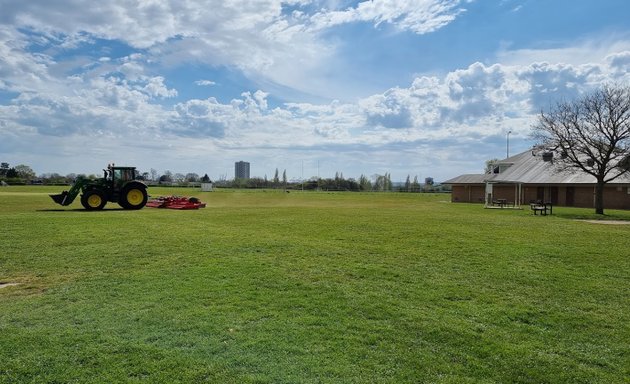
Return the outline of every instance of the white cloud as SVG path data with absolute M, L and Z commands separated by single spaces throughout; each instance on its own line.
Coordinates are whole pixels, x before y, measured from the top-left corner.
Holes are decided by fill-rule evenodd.
M 137 49 L 144 50 L 163 64 L 175 66 L 187 62 L 200 62 L 216 66 L 227 66 L 239 68 L 252 78 L 261 79 L 261 84 L 267 81 L 309 93 L 317 94 L 326 91 L 321 81 L 326 78 L 326 67 L 335 55 L 336 45 L 320 35 L 328 28 L 345 23 L 363 22 L 378 25 L 386 23 L 398 29 L 420 34 L 429 33 L 453 21 L 463 10 L 459 0 L 381 0 L 360 1 L 354 8 L 339 9 L 326 7 L 342 7 L 339 3 L 330 1 L 298 0 L 223 1 L 213 0 L 190 2 L 171 0 L 143 2 L 133 4 L 123 0 L 113 0 L 96 4 L 86 0 L 68 0 L 64 2 L 20 2 L 3 7 L 4 18 L 13 22 L 14 26 L 41 34 L 43 44 L 55 45 L 55 49 L 71 49 L 93 41 L 98 38 L 123 42 Z M 140 72 L 136 62 L 122 67 L 126 74 Z M 287 8 L 296 9 L 288 13 Z
M 211 86 L 216 84 L 216 82 L 209 80 L 198 80 L 194 82 L 194 83 L 199 86 Z
M 54 63 L 53 59 L 46 55 L 38 53 L 29 53 L 26 48 L 28 44 L 26 40 L 18 33 L 7 28 L 0 27 L 0 76 L 3 80 L 3 86 L 5 90 L 16 92 L 30 91 L 38 89 L 42 89 L 49 85 L 53 79 L 48 72 L 49 67 Z
M 360 2 L 356 7 L 343 10 L 322 11 L 314 15 L 311 19 L 313 23 L 312 27 L 316 29 L 323 29 L 338 25 L 355 22 L 371 22 L 377 26 L 383 23 L 394 25 L 398 29 L 411 31 L 418 34 L 424 34 L 432 32 L 452 22 L 464 9 L 459 7 L 460 1 L 456 0 L 373 0 Z
M 499 51 L 495 60 L 505 65 L 519 65 L 523 66 L 538 62 L 561 63 L 576 66 L 592 63 L 599 63 L 609 55 L 625 51 L 630 51 L 630 40 L 627 35 L 610 34 L 605 36 L 591 36 L 587 39 L 583 39 L 569 44 L 566 42 L 547 42 L 545 46 L 535 47 L 523 49 L 509 49 L 509 46 Z
M 156 76 L 154 77 L 143 77 L 142 80 L 146 82 L 140 89 L 145 93 L 151 97 L 168 98 L 177 96 L 177 91 L 174 89 L 169 89 L 164 83 L 164 78 L 161 76 Z
M 272 152 L 297 150 L 319 152 L 321 148 L 335 148 L 348 154 L 372 153 L 376 156 L 401 156 L 440 146 L 451 149 L 476 147 L 483 142 L 503 139 L 506 129 L 512 129 L 514 139 L 526 136 L 536 112 L 558 98 L 576 94 L 615 76 L 628 65 L 628 52 L 620 52 L 595 63 L 584 65 L 537 63 L 525 65 L 486 65 L 479 63 L 439 76 L 418 76 L 406 87 L 395 87 L 352 103 L 334 102 L 327 104 L 291 103 L 270 109 L 267 91 L 245 92 L 228 103 L 222 103 L 215 98 L 186 100 L 177 103 L 172 109 L 156 100 L 177 95 L 176 90 L 167 88 L 164 77 L 144 75 L 142 71 L 131 71 L 129 80 L 121 70 L 126 64 L 141 62 L 125 59 L 99 71 L 93 70 L 82 75 L 69 78 L 53 78 L 38 57 L 24 55 L 17 62 L 39 68 L 38 76 L 56 83 L 56 88 L 67 88 L 59 93 L 31 88 L 0 108 L 3 123 L 0 131 L 13 145 L 26 146 L 26 141 L 33 142 L 33 137 L 53 137 L 91 138 L 96 141 L 133 139 L 146 144 L 151 143 L 151 153 L 159 149 L 169 153 L 182 146 L 194 139 L 219 153 L 247 153 L 265 153 L 273 160 Z M 453 154 L 435 155 L 445 161 L 461 161 Z M 23 81 L 21 71 L 7 78 Z
M 625 51 L 611 54 L 606 57 L 606 61 L 609 63 L 611 70 L 614 75 L 615 79 L 619 82 L 630 82 L 630 50 Z

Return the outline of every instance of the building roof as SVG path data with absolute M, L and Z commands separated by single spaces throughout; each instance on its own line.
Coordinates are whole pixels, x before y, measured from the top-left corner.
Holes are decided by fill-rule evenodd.
M 572 171 L 568 171 L 560 172 L 553 160 L 545 161 L 542 155 L 542 151 L 530 150 L 497 162 L 498 165 L 502 172 L 489 174 L 469 174 L 456 177 L 443 182 L 443 184 L 476 184 L 488 182 L 505 183 L 540 184 L 587 184 L 591 185 L 596 183 L 595 177 L 584 172 Z M 613 184 L 626 184 L 630 183 L 630 174 L 626 174 L 610 182 Z
M 444 184 L 481 184 L 485 183 L 487 178 L 492 175 L 486 174 L 464 174 L 448 180 L 441 183 Z

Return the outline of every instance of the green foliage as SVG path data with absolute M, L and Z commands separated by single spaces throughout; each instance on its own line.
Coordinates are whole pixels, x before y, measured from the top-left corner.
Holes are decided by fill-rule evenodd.
M 418 181 L 418 177 L 416 176 L 414 176 L 414 179 L 412 183 L 411 184 L 411 191 L 414 192 L 419 192 L 420 190 L 420 185 Z
M 358 182 L 360 191 L 371 191 L 372 189 L 372 184 L 371 182 L 365 175 L 361 174 L 361 175 Z
M 24 165 L 25 164 L 20 164 L 14 167 L 17 174 L 17 176 L 25 180 L 29 181 L 35 178 L 35 173 L 30 166 Z
M 373 190 L 376 191 L 382 192 L 383 191 L 391 191 L 392 189 L 391 175 L 389 173 L 385 173 L 385 175 L 376 175 L 375 181 L 373 185 Z
M 240 191 L 196 193 L 209 207 L 198 211 L 106 209 L 100 212 L 86 212 L 77 204 L 61 209 L 45 195 L 60 190 L 47 187 L 8 187 L 0 191 L 0 282 L 20 284 L 0 288 L 0 382 L 133 382 L 292 383 L 296 382 L 375 383 L 429 382 L 444 383 L 560 383 L 623 382 L 629 377 L 630 303 L 629 226 L 613 226 L 574 221 L 586 211 L 554 207 L 554 216 L 533 216 L 529 211 L 485 210 L 479 205 L 447 203 L 448 196 L 433 194 L 337 193 Z M 151 195 L 182 194 L 180 189 L 150 188 Z M 630 212 L 612 211 L 617 219 L 630 220 Z
M 278 174 L 278 169 L 276 168 L 273 180 L 273 184 L 277 186 L 280 182 Z
M 35 178 L 35 173 L 29 166 L 22 164 L 17 165 L 11 168 L 7 162 L 2 162 L 0 165 L 0 180 L 6 181 L 10 184 L 25 184 L 29 182 Z

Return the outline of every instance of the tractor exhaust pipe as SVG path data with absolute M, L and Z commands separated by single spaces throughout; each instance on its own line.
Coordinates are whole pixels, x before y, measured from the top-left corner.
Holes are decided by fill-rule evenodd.
M 49 195 L 52 199 L 52 200 L 58 204 L 63 205 L 61 206 L 69 205 L 69 203 L 67 204 L 65 204 L 67 199 L 68 193 L 68 191 L 64 191 L 60 194 L 52 195 L 54 194 Z

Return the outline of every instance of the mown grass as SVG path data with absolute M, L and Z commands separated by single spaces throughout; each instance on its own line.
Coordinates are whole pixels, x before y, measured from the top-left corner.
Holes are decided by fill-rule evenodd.
M 610 383 L 627 382 L 630 375 L 630 225 L 601 225 L 572 220 L 591 217 L 589 210 L 554 208 L 554 216 L 533 216 L 529 211 L 485 210 L 479 205 L 448 203 L 448 195 L 325 193 L 242 191 L 194 193 L 209 205 L 200 211 L 158 210 L 123 211 L 110 204 L 103 212 L 84 212 L 78 202 L 64 208 L 57 206 L 42 192 L 59 192 L 59 188 L 11 187 L 0 190 L 0 282 L 20 283 L 0 289 L 0 382 L 150 382 L 293 383 L 297 382 L 382 383 L 421 382 L 448 383 Z M 194 191 L 153 188 L 151 194 L 190 194 Z M 630 220 L 630 212 L 609 211 L 607 217 Z

